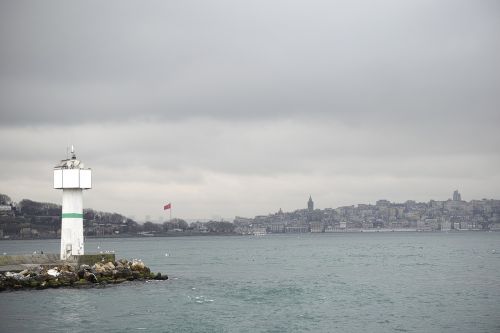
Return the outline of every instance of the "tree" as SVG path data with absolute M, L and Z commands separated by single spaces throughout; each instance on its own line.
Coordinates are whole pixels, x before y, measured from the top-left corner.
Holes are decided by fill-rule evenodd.
M 22 215 L 37 216 L 60 216 L 61 210 L 61 206 L 55 204 L 49 203 L 43 203 L 34 201 L 27 199 L 23 199 L 19 204 Z
M 219 233 L 233 233 L 234 231 L 235 226 L 233 223 L 227 222 L 221 222 L 211 221 L 206 223 L 206 226 L 210 232 Z
M 126 227 L 124 231 L 124 232 L 133 233 L 140 231 L 140 226 L 138 223 L 131 219 L 127 218 L 126 223 L 125 221 Z
M 172 230 L 174 229 L 178 229 L 185 230 L 189 228 L 188 224 L 185 220 L 177 218 L 176 218 L 164 223 L 163 226 L 164 231 Z
M 144 231 L 149 232 L 154 232 L 161 231 L 162 229 L 161 225 L 153 223 L 153 222 L 148 221 L 144 223 L 143 226 Z
M 12 201 L 10 197 L 8 195 L 4 194 L 0 194 L 0 205 L 8 205 L 12 203 Z
M 143 224 L 144 231 L 150 232 L 154 230 L 154 223 L 153 223 L 149 221 L 148 221 Z

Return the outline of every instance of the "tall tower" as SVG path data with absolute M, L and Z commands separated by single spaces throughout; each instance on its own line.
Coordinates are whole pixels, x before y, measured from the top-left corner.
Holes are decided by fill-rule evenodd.
M 73 146 L 71 148 L 71 157 L 63 160 L 54 168 L 54 189 L 63 189 L 62 207 L 61 240 L 60 256 L 61 260 L 65 260 L 72 255 L 84 255 L 83 221 L 83 205 L 82 201 L 83 197 L 83 189 L 91 189 L 91 169 L 85 168 L 82 162 L 76 159 Z
M 313 211 L 314 209 L 314 203 L 312 199 L 311 194 L 307 204 L 308 208 L 309 211 Z

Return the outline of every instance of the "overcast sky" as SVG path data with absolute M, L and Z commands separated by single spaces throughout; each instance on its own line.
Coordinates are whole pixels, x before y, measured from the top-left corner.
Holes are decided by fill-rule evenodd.
M 11 1 L 0 1 L 0 192 L 10 195 L 16 202 L 24 198 L 60 203 L 62 192 L 52 189 L 52 167 L 66 155 L 66 146 L 74 144 L 79 159 L 93 169 L 94 188 L 84 194 L 84 206 L 106 211 L 114 211 L 143 221 L 148 214 L 155 221 L 169 216 L 162 211 L 163 203 L 172 202 L 173 216 L 190 219 L 249 217 L 282 210 L 289 211 L 305 207 L 310 193 L 318 209 L 373 202 L 381 198 L 399 202 L 411 199 L 420 201 L 445 200 L 458 188 L 465 200 L 500 197 L 500 5 L 499 1 L 309 1 Z

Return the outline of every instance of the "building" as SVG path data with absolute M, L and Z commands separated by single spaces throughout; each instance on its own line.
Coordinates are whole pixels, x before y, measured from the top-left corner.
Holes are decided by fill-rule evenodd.
M 270 232 L 273 233 L 281 233 L 285 232 L 285 224 L 283 223 L 272 223 L 270 226 Z
M 285 232 L 288 233 L 305 233 L 309 232 L 309 228 L 306 226 L 288 226 L 285 228 Z
M 461 194 L 457 191 L 459 190 L 455 190 L 453 193 L 453 201 L 461 201 Z
M 307 203 L 308 211 L 312 212 L 314 209 L 314 203 L 312 199 L 311 194 L 310 197 Z
M 313 233 L 320 233 L 324 232 L 324 227 L 323 223 L 322 223 L 318 221 L 313 221 L 315 222 L 311 222 L 310 227 L 310 232 Z
M 451 222 L 447 220 L 445 220 L 441 222 L 441 231 L 450 231 L 451 229 Z

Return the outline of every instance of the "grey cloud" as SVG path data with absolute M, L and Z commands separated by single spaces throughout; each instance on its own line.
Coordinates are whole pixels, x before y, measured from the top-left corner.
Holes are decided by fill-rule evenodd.
M 82 159 L 117 168 L 127 165 L 148 167 L 157 170 L 207 169 L 212 171 L 239 174 L 247 173 L 260 174 L 292 173 L 297 172 L 306 173 L 312 170 L 333 166 L 336 171 L 339 165 L 350 165 L 341 161 L 362 158 L 367 160 L 363 165 L 375 160 L 406 159 L 416 158 L 427 159 L 478 154 L 482 156 L 497 155 L 500 142 L 494 123 L 480 128 L 469 126 L 449 128 L 440 123 L 425 128 L 415 127 L 411 124 L 396 126 L 390 125 L 373 127 L 369 124 L 352 127 L 336 122 L 318 120 L 302 121 L 276 121 L 247 122 L 211 121 L 201 119 L 173 123 L 165 122 L 139 122 L 110 125 L 94 125 L 41 128 L 14 128 L 0 132 L 0 140 L 5 143 L 10 140 L 16 144 L 3 146 L 0 151 L 5 160 L 34 161 L 52 159 L 53 163 L 64 157 L 66 145 L 75 144 L 79 155 Z
M 247 2 L 81 1 L 17 1 L 0 3 L 0 143 L 0 190 L 18 200 L 24 197 L 58 202 L 58 192 L 50 190 L 52 166 L 65 155 L 65 146 L 75 144 L 79 158 L 95 170 L 95 188 L 85 194 L 86 205 L 103 210 L 113 210 L 140 217 L 155 213 L 163 200 L 175 200 L 178 216 L 207 218 L 213 216 L 252 215 L 301 207 L 310 192 L 321 208 L 374 201 L 382 197 L 394 200 L 447 199 L 450 190 L 459 187 L 466 198 L 498 197 L 499 173 L 500 73 L 499 4 L 494 1 L 382 1 L 257 1 Z
M 259 119 L 318 116 L 352 122 L 368 120 L 377 122 L 382 115 L 389 122 L 399 117 L 422 123 L 429 117 L 468 122 L 473 112 L 498 121 L 500 67 L 497 60 L 500 51 L 498 7 L 494 2 L 404 2 L 392 1 L 380 3 L 356 2 L 186 2 L 179 4 L 160 2 L 85 2 L 71 3 L 59 2 L 20 2 L 3 4 L 0 35 L 0 103 L 2 124 L 69 124 L 132 120 L 178 120 L 191 117 L 203 117 L 225 119 Z

